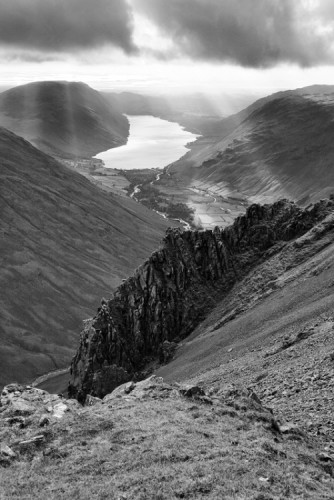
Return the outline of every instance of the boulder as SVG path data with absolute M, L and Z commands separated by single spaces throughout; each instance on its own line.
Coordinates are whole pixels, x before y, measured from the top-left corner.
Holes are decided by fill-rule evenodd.
M 205 394 L 204 390 L 200 387 L 196 385 L 187 385 L 179 387 L 179 390 L 182 395 L 186 397 L 190 397 L 205 396 Z
M 100 398 L 94 397 L 90 395 L 87 395 L 84 406 L 96 406 L 94 405 L 102 403 L 102 400 Z
M 9 446 L 5 445 L 1 444 L 3 445 L 0 445 L 0 455 L 6 458 L 8 458 L 12 459 L 16 457 L 16 454 Z

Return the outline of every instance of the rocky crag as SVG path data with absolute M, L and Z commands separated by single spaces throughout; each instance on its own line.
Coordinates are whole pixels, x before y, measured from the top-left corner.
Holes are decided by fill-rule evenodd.
M 227 293 L 233 286 L 257 266 L 282 250 L 287 243 L 301 236 L 314 227 L 334 210 L 334 202 L 328 199 L 304 209 L 289 201 L 282 200 L 271 205 L 253 205 L 228 228 L 203 231 L 193 231 L 169 230 L 160 249 L 154 253 L 135 273 L 118 288 L 110 300 L 104 301 L 95 318 L 87 322 L 81 336 L 79 348 L 72 362 L 69 395 L 83 402 L 87 394 L 100 397 L 109 393 L 117 386 L 129 380 L 143 378 L 149 369 L 166 358 L 166 342 L 176 343 L 187 336 Z

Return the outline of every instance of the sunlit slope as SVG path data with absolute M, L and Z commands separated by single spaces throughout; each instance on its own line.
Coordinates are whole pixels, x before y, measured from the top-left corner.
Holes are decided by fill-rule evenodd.
M 217 125 L 215 135 L 201 139 L 184 158 L 175 164 L 172 169 L 189 180 L 190 184 L 195 180 L 208 187 L 226 183 L 253 201 L 273 201 L 283 196 L 305 203 L 327 196 L 334 191 L 334 145 L 333 141 L 334 129 L 334 87 L 315 86 L 295 91 L 281 92 L 258 101 L 244 111 L 222 121 Z
M 4 129 L 0 129 L 0 239 L 0 385 L 12 380 L 27 380 L 49 370 L 69 364 L 73 351 L 77 344 L 82 320 L 90 316 L 102 296 L 109 296 L 112 288 L 131 273 L 158 244 L 167 224 L 164 220 L 128 198 L 120 198 L 101 191 L 82 176 L 65 168 L 21 138 Z
M 125 143 L 128 137 L 129 125 L 126 117 L 99 93 L 85 84 L 76 82 L 37 82 L 16 87 L 0 94 L 0 124 L 31 142 L 40 149 L 50 154 L 68 157 L 77 156 L 91 156 L 97 153 Z

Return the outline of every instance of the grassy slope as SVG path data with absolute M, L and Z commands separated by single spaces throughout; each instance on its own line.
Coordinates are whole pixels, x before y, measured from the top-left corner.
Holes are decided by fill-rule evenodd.
M 98 92 L 83 83 L 71 82 L 37 82 L 16 87 L 0 94 L 0 124 L 31 142 L 40 149 L 48 153 L 64 157 L 82 156 L 91 156 L 97 153 L 125 143 L 128 137 L 129 127 L 128 121 L 117 108 L 110 103 Z
M 207 188 L 225 183 L 254 201 L 272 201 L 282 197 L 286 197 L 307 203 L 328 195 L 334 188 L 334 175 L 332 167 L 334 152 L 332 137 L 334 132 L 333 117 L 333 103 L 334 97 L 333 86 L 327 89 L 311 87 L 297 91 L 282 92 L 258 101 L 242 112 L 224 120 L 217 126 L 215 135 L 202 138 L 192 147 L 192 151 L 173 166 L 170 170 L 183 174 L 190 184 L 196 180 Z
M 92 407 L 79 408 L 72 402 L 65 403 L 70 406 L 60 422 L 49 413 L 50 424 L 43 428 L 37 426 L 40 416 L 47 406 L 52 408 L 59 402 L 56 398 L 50 402 L 50 395 L 39 396 L 38 409 L 26 419 L 26 426 L 20 429 L 11 419 L 13 412 L 9 406 L 2 409 L 3 426 L 0 431 L 1 441 L 10 446 L 17 455 L 11 464 L 0 462 L 1 499 L 67 499 L 154 500 L 201 499 L 276 500 L 285 498 L 302 499 L 331 499 L 333 490 L 332 466 L 320 455 L 323 449 L 318 439 L 309 437 L 299 430 L 280 434 L 272 414 L 246 391 L 230 387 L 217 387 L 209 398 L 204 400 L 182 397 L 176 387 L 154 383 L 144 389 L 135 388 L 130 395 L 108 398 Z M 40 444 L 21 445 L 20 442 L 37 435 L 43 436 Z
M 101 191 L 83 177 L 67 169 L 20 138 L 4 129 L 0 129 L 1 170 L 0 199 L 1 220 L 0 225 L 1 242 L 0 293 L 0 337 L 1 341 L 0 358 L 0 385 L 12 380 L 27 380 L 53 368 L 66 366 L 71 358 L 81 326 L 81 321 L 95 310 L 101 296 L 109 295 L 112 288 L 132 272 L 157 245 L 167 226 L 165 221 L 132 200 L 111 195 Z

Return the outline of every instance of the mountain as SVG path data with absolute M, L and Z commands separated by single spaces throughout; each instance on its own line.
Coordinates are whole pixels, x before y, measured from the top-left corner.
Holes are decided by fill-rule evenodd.
M 201 138 L 191 147 L 191 151 L 169 169 L 169 173 L 177 172 L 178 176 L 186 180 L 189 185 L 195 181 L 208 188 L 219 191 L 219 185 L 228 185 L 252 202 L 270 202 L 285 196 L 306 205 L 330 194 L 334 191 L 334 171 L 332 167 L 334 156 L 334 148 L 332 138 L 334 131 L 334 86 L 313 86 L 293 91 L 280 92 L 259 100 L 244 110 L 217 123 L 214 132 Z
M 198 336 L 204 331 L 203 322 L 210 312 L 230 296 L 237 285 L 243 283 L 233 309 L 220 306 L 220 318 L 210 325 L 212 333 L 203 342 L 199 341 L 190 350 L 196 361 L 193 366 L 189 359 L 180 357 L 179 364 L 188 377 L 192 370 L 197 373 L 204 368 L 203 363 L 210 347 L 210 355 L 215 355 L 219 349 L 220 336 L 213 333 L 251 306 L 253 293 L 270 284 L 269 290 L 279 285 L 280 274 L 308 259 L 332 242 L 334 223 L 334 201 L 325 200 L 307 209 L 303 209 L 291 202 L 282 200 L 271 205 L 253 205 L 228 228 L 202 231 L 181 231 L 177 229 L 169 230 L 160 248 L 126 281 L 115 291 L 111 299 L 105 302 L 93 319 L 87 323 L 81 336 L 78 351 L 72 362 L 71 371 L 70 395 L 83 402 L 87 394 L 103 397 L 120 384 L 133 379 L 142 378 L 151 370 L 170 358 L 180 342 L 197 328 Z M 177 374 L 167 365 L 165 372 L 173 379 Z M 248 279 L 251 273 L 256 274 L 250 286 Z M 325 284 L 323 292 L 329 294 Z M 260 320 L 265 321 L 266 317 L 264 313 Z M 256 333 L 246 331 L 250 336 Z
M 253 205 L 227 229 L 197 232 L 169 230 L 162 246 L 127 280 L 118 288 L 111 300 L 104 300 L 95 318 L 88 322 L 80 340 L 80 347 L 72 365 L 72 392 L 81 402 L 32 387 L 13 383 L 6 386 L 0 396 L 0 473 L 5 497 L 44 499 L 46 490 L 51 498 L 68 498 L 74 493 L 81 498 L 174 499 L 261 499 L 332 499 L 334 484 L 334 423 L 332 418 L 334 342 L 333 291 L 334 201 L 324 200 L 304 209 L 285 199 L 270 205 Z
M 57 322 L 59 346 L 53 336 L 53 352 L 66 342 L 66 314 L 104 287 L 102 300 L 95 316 L 85 322 L 71 366 L 70 399 L 34 387 L 11 383 L 0 394 L 0 475 L 4 497 L 50 498 L 84 498 L 171 499 L 234 498 L 259 500 L 300 499 L 332 499 L 334 486 L 333 399 L 334 342 L 333 283 L 334 253 L 334 196 L 309 203 L 331 189 L 331 90 L 314 87 L 261 100 L 244 112 L 216 125 L 217 136 L 204 137 L 177 166 L 184 179 L 201 179 L 219 191 L 220 182 L 229 181 L 252 198 L 272 199 L 289 190 L 300 203 L 284 199 L 268 204 L 253 204 L 228 227 L 202 231 L 168 230 L 159 248 L 126 279 L 119 283 L 125 267 L 129 268 L 158 237 L 164 225 L 130 200 L 107 195 L 9 132 L 1 131 L 0 150 L 5 152 L 3 221 L 7 221 L 2 232 L 14 243 L 8 247 L 6 260 L 0 272 L 9 281 L 0 283 L 1 289 L 11 294 L 14 307 L 2 343 L 8 342 L 11 322 L 22 316 L 43 324 L 43 334 Z M 36 303 L 35 294 L 37 280 L 30 282 L 23 294 L 12 285 L 24 284 L 35 255 L 40 255 L 38 269 L 48 277 Z M 117 286 L 110 294 L 105 280 L 111 264 Z M 42 345 L 44 355 L 52 352 L 42 334 L 33 349 Z M 19 354 L 18 334 L 8 357 Z M 294 143 L 302 157 L 288 158 Z M 54 309 L 46 297 L 56 289 Z M 88 265 L 84 274 L 77 260 Z
M 84 83 L 72 82 L 59 82 L 51 81 L 31 83 L 13 88 L 0 94 L 0 125 L 27 139 L 34 145 L 45 152 L 57 156 L 70 158 L 75 157 L 90 157 L 100 152 L 126 143 L 129 131 L 129 123 L 125 116 L 108 102 L 101 94 Z
M 99 297 L 110 295 L 112 289 L 134 270 L 156 246 L 166 229 L 167 223 L 160 217 L 129 198 L 116 196 L 102 191 L 81 175 L 65 167 L 8 130 L 0 128 L 1 165 L 0 170 L 0 208 L 1 212 L 0 229 L 1 234 L 0 301 L 0 386 L 12 380 L 26 381 L 51 370 L 68 366 L 76 345 L 81 321 L 87 317 Z

